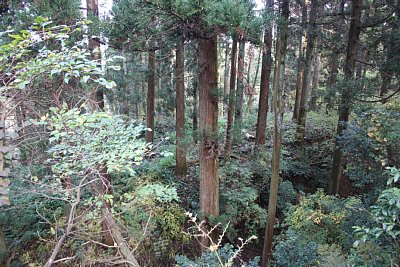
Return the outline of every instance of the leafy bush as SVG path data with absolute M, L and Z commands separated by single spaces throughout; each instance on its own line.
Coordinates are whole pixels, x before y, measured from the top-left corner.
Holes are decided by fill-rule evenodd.
M 376 197 L 385 184 L 384 183 L 387 179 L 387 173 L 385 173 L 385 166 L 390 165 L 395 166 L 399 163 L 398 159 L 399 157 L 398 153 L 400 141 L 400 122 L 399 124 L 400 112 L 382 109 L 380 110 L 371 110 L 363 112 L 347 129 L 344 136 L 339 140 L 346 154 L 346 159 L 347 163 L 346 172 L 350 179 L 354 182 L 353 185 L 360 189 L 374 189 L 373 197 Z
M 230 224 L 226 234 L 229 239 L 232 240 L 238 237 L 238 233 L 240 230 L 240 235 L 248 236 L 257 234 L 258 230 L 264 227 L 267 215 L 266 210 L 260 207 L 256 202 L 258 195 L 258 191 L 250 187 L 243 187 L 240 189 L 229 189 L 223 192 L 222 191 L 221 200 L 222 210 L 221 215 L 216 219 L 224 225 Z
M 231 244 L 227 244 L 218 250 L 218 256 L 215 252 L 211 251 L 207 251 L 202 253 L 202 255 L 198 258 L 196 262 L 193 261 L 186 257 L 187 256 L 177 255 L 175 258 L 177 266 L 182 267 L 199 267 L 218 266 L 225 267 L 232 266 L 251 267 L 255 267 L 259 266 L 260 257 L 255 258 L 246 263 L 242 263 L 239 265 L 230 264 L 230 265 L 227 264 L 229 260 L 235 252 L 234 248 Z M 220 259 L 218 259 L 219 255 Z
M 307 241 L 298 235 L 293 231 L 288 231 L 282 236 L 275 247 L 273 255 L 277 266 L 287 267 L 296 266 L 315 266 L 319 258 L 318 251 L 318 244 L 313 241 Z
M 344 207 L 344 203 L 335 197 L 325 195 L 321 189 L 314 194 L 306 196 L 302 196 L 299 204 L 291 207 L 288 210 L 284 224 L 286 226 L 291 230 L 295 230 L 303 239 L 310 241 L 314 241 L 320 244 L 331 244 L 337 242 L 341 242 L 342 239 L 346 237 L 340 227 L 340 223 L 343 222 L 346 217 L 349 213 L 347 209 Z
M 382 191 L 375 205 L 371 206 L 371 215 L 376 223 L 372 226 L 364 225 L 354 227 L 356 235 L 360 238 L 355 243 L 356 247 L 362 242 L 364 243 L 368 241 L 377 243 L 379 245 L 390 255 L 395 259 L 399 259 L 400 243 L 400 188 L 393 187 Z

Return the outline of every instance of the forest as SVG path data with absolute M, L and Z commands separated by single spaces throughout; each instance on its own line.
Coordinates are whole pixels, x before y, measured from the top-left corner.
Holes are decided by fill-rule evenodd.
M 269 266 L 296 267 L 400 266 L 400 0 L 0 0 L 0 267 L 78 266 L 265 267 Z

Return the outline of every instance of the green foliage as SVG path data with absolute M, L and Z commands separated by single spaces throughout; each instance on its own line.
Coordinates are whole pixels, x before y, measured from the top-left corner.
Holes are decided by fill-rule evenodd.
M 155 184 L 152 184 L 146 185 L 137 189 L 136 192 L 139 198 L 147 199 L 150 196 L 154 198 L 157 202 L 162 203 L 167 203 L 178 200 L 178 196 L 175 188 L 173 188 L 167 187 L 161 184 L 153 183 Z
M 175 158 L 172 153 L 168 152 L 169 151 L 164 151 L 165 155 L 148 162 L 144 162 L 142 167 L 138 171 L 149 180 L 154 181 L 162 181 L 160 182 L 171 181 L 175 176 L 174 170 L 175 164 Z
M 122 213 L 122 218 L 129 232 L 134 237 L 140 237 L 143 233 L 143 224 L 145 224 L 145 236 L 141 239 L 147 238 L 144 246 L 153 251 L 157 257 L 162 257 L 166 251 L 169 257 L 173 257 L 175 252 L 174 243 L 178 241 L 184 243 L 188 241 L 187 237 L 183 232 L 183 227 L 186 218 L 184 210 L 178 204 L 179 199 L 175 188 L 159 183 L 153 183 L 138 187 L 131 193 L 124 193 L 121 198 L 121 204 L 120 208 Z
M 285 221 L 285 224 L 289 229 L 296 230 L 301 237 L 309 241 L 314 241 L 322 244 L 329 243 L 341 242 L 341 239 L 345 238 L 345 235 L 340 228 L 340 223 L 344 221 L 349 214 L 344 205 L 345 203 L 332 196 L 325 195 L 321 189 L 314 194 L 306 197 L 302 196 L 299 204 L 289 208 Z
M 340 247 L 334 244 L 333 245 L 329 245 L 325 244 L 327 245 L 319 245 L 318 249 L 318 253 L 320 257 L 319 262 L 319 266 L 328 267 L 345 267 L 350 265 L 350 262 L 342 251 Z
M 252 260 L 246 263 L 242 263 L 241 265 L 235 265 L 229 262 L 232 256 L 235 252 L 234 248 L 231 244 L 227 244 L 219 249 L 217 254 L 214 251 L 209 251 L 203 252 L 201 256 L 195 261 L 190 260 L 186 256 L 178 255 L 175 258 L 176 262 L 179 267 L 202 267 L 213 266 L 228 267 L 233 266 L 250 267 L 254 267 L 259 266 L 260 257 L 256 257 Z M 218 259 L 217 255 L 219 256 L 220 260 Z M 221 264 L 220 259 L 223 262 Z
M 68 24 L 81 17 L 82 15 L 79 9 L 81 2 L 78 0 L 31 0 L 31 7 L 37 15 L 40 15 L 44 17 L 48 17 L 57 22 L 61 24 Z
M 358 246 L 362 242 L 372 241 L 384 246 L 386 252 L 397 258 L 400 257 L 399 253 L 400 233 L 400 188 L 393 187 L 382 191 L 375 205 L 371 206 L 371 215 L 375 222 L 374 227 L 362 226 L 355 226 L 354 228 L 356 233 L 360 239 L 355 242 L 355 246 Z
M 261 17 L 256 17 L 254 13 L 254 1 L 244 0 L 236 1 L 228 0 L 216 1 L 210 0 L 205 3 L 206 10 L 205 21 L 209 26 L 213 26 L 217 25 L 224 28 L 228 29 L 229 33 L 238 37 L 252 40 L 254 42 L 258 42 L 260 37 L 263 21 Z
M 25 251 L 31 250 L 36 252 L 36 260 L 43 260 L 47 255 L 48 251 L 44 251 L 37 249 L 43 244 L 42 240 L 48 236 L 50 232 L 50 225 L 43 223 L 43 217 L 55 222 L 61 223 L 64 219 L 64 213 L 66 209 L 64 202 L 58 199 L 59 195 L 50 192 L 45 195 L 36 193 L 41 190 L 41 185 L 35 185 L 32 181 L 37 179 L 37 176 L 48 172 L 41 166 L 32 166 L 28 167 L 22 166 L 21 167 L 13 169 L 13 173 L 22 176 L 12 180 L 10 187 L 10 194 L 9 194 L 11 205 L 7 207 L 0 209 L 0 220 L 8 240 L 8 246 L 11 251 L 19 252 L 17 254 L 18 257 Z
M 319 258 L 318 251 L 318 244 L 313 241 L 307 241 L 293 231 L 288 231 L 279 241 L 275 248 L 273 255 L 276 262 L 276 266 L 282 266 L 286 267 L 297 266 L 316 266 Z
M 346 172 L 350 179 L 354 182 L 354 186 L 360 188 L 374 188 L 376 197 L 380 189 L 385 186 L 385 182 L 389 174 L 385 170 L 385 166 L 389 165 L 396 166 L 398 163 L 398 150 L 400 142 L 399 134 L 400 130 L 399 117 L 399 112 L 381 109 L 383 110 L 371 110 L 362 113 L 358 120 L 349 126 L 344 136 L 340 139 L 341 145 L 346 154 L 348 162 Z
M 278 200 L 277 207 L 279 211 L 285 211 L 288 207 L 289 209 L 290 205 L 296 203 L 298 194 L 298 191 L 296 191 L 293 185 L 290 181 L 284 180 L 279 183 Z
M 223 207 L 223 213 L 218 217 L 218 221 L 225 225 L 229 224 L 226 234 L 229 239 L 233 240 L 240 235 L 248 236 L 257 234 L 258 230 L 265 226 L 265 219 L 267 216 L 267 212 L 257 204 L 258 191 L 250 187 L 242 187 L 239 189 L 229 189 L 223 192 L 222 193 L 221 204 Z M 244 232 L 243 229 L 247 229 Z
M 83 27 L 89 23 L 88 21 L 81 21 L 72 27 L 68 27 L 64 25 L 60 25 L 53 26 L 51 21 L 41 17 L 38 17 L 29 29 L 16 32 L 11 30 L 1 33 L 2 36 L 7 35 L 11 40 L 4 43 L 0 46 L 0 71 L 5 73 L 6 82 L 4 88 L 8 90 L 15 88 L 22 89 L 31 86 L 37 77 L 50 79 L 61 76 L 67 85 L 72 77 L 80 79 L 82 83 L 87 83 L 89 79 L 108 88 L 115 86 L 114 82 L 108 81 L 101 77 L 102 73 L 100 62 L 94 61 L 90 58 L 90 52 L 83 48 L 83 42 L 78 42 L 71 46 L 67 44 L 72 34 L 77 32 L 81 32 Z M 53 41 L 53 49 L 47 46 Z
M 385 249 L 381 247 L 376 243 L 368 241 L 367 242 L 363 242 L 358 245 L 355 249 L 350 252 L 352 252 L 349 256 L 349 260 L 353 265 L 358 266 L 392 266 L 390 259 L 390 257 Z
M 93 171 L 107 167 L 108 172 L 125 172 L 133 175 L 134 171 L 133 167 L 142 161 L 145 148 L 145 141 L 138 139 L 142 132 L 146 129 L 142 126 L 137 126 L 133 123 L 126 125 L 122 118 L 117 116 L 112 117 L 103 112 L 99 112 L 83 114 L 77 109 L 67 110 L 65 106 L 61 109 L 55 107 L 50 110 L 54 113 L 49 117 L 44 117 L 43 121 L 48 123 L 48 127 L 51 131 L 49 141 L 55 145 L 49 151 L 53 157 L 48 161 L 52 166 L 53 172 L 60 177 L 77 176 L 82 176 L 89 171 Z M 80 164 L 75 164 L 78 160 Z

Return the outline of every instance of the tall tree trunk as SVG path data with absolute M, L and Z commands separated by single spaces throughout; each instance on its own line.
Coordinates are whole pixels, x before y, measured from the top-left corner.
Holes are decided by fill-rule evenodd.
M 268 212 L 267 223 L 265 231 L 264 246 L 261 266 L 264 267 L 268 265 L 272 255 L 272 248 L 276 210 L 279 181 L 280 164 L 281 152 L 283 117 L 284 110 L 282 94 L 283 89 L 280 84 L 284 82 L 285 70 L 285 62 L 287 42 L 288 30 L 289 6 L 289 0 L 282 0 L 281 5 L 283 22 L 279 27 L 277 39 L 276 50 L 274 73 L 273 90 L 273 102 L 274 122 L 273 145 L 272 167 L 271 176 L 268 207 Z
M 266 48 L 262 47 L 260 48 L 262 49 L 260 49 L 257 61 L 256 69 L 255 74 L 252 85 L 252 88 L 255 90 L 257 82 L 259 70 L 260 68 L 262 56 L 264 53 L 264 49 Z
M 130 97 L 130 93 L 128 87 L 128 83 L 126 82 L 127 78 L 128 71 L 127 68 L 127 61 L 125 56 L 126 54 L 125 47 L 122 47 L 122 53 L 124 56 L 122 63 L 122 68 L 124 77 L 123 88 L 124 94 L 122 103 L 123 107 L 123 114 L 125 114 L 129 119 L 130 117 L 130 105 L 129 100 L 131 99 Z M 136 113 L 136 119 L 137 117 L 137 111 Z
M 244 82 L 244 67 L 245 45 L 245 40 L 240 38 L 239 43 L 238 64 L 237 75 L 237 79 L 236 102 L 235 112 L 234 127 L 234 133 L 233 140 L 237 141 L 240 139 L 242 124 L 243 115 L 242 112 L 243 104 Z
M 350 85 L 348 85 L 343 88 L 339 110 L 339 118 L 337 128 L 337 135 L 335 143 L 335 148 L 334 150 L 331 177 L 328 190 L 330 194 L 338 194 L 343 168 L 343 154 L 340 147 L 339 138 L 347 127 L 347 124 L 349 120 L 352 93 L 352 89 Z M 360 36 L 360 24 L 362 5 L 362 0 L 352 0 L 352 13 L 349 34 L 345 67 L 344 72 L 346 81 L 349 82 L 354 78 L 355 60 L 357 54 Z
M 96 91 L 97 92 L 94 92 L 92 96 L 92 100 L 95 104 L 95 107 L 101 110 L 104 110 L 105 105 L 104 100 L 104 92 L 102 88 L 98 87 Z M 92 58 L 96 60 L 101 60 L 100 43 L 96 41 L 91 38 L 89 38 L 89 48 L 92 52 Z M 90 15 L 98 17 L 99 15 L 98 0 L 88 0 L 86 1 L 87 5 L 87 9 L 88 15 Z
M 229 100 L 228 102 L 229 88 L 229 43 L 227 40 L 226 45 L 225 51 L 224 74 L 224 113 L 223 115 L 227 114 L 228 110 Z
M 230 83 L 228 108 L 227 123 L 226 135 L 225 146 L 224 153 L 225 151 L 225 157 L 229 156 L 231 152 L 232 146 L 232 128 L 233 124 L 234 106 L 235 97 L 236 77 L 236 68 L 237 46 L 237 38 L 233 36 L 232 49 L 231 55 L 230 74 Z
M 265 134 L 266 130 L 267 115 L 268 109 L 268 103 L 269 87 L 271 70 L 272 60 L 271 54 L 272 48 L 272 27 L 267 27 L 265 31 L 264 38 L 264 43 L 265 47 L 263 51 L 262 63 L 261 74 L 260 91 L 258 111 L 257 120 L 256 133 L 255 144 L 260 145 L 265 144 L 266 138 Z M 272 13 L 273 4 L 273 0 L 267 0 L 266 4 L 268 9 Z
M 163 89 L 162 82 L 162 78 L 163 74 L 162 73 L 162 50 L 159 50 L 158 53 L 155 54 L 155 64 L 158 65 L 154 67 L 154 71 L 155 79 L 157 79 L 157 104 L 156 102 L 158 111 L 159 110 L 162 110 L 162 107 L 164 99 L 160 96 L 162 96 L 162 87 Z M 158 60 L 157 58 L 158 55 Z
M 185 95 L 184 72 L 184 46 L 183 42 L 178 45 L 176 51 L 176 174 L 179 176 L 185 176 L 187 173 L 186 152 L 184 143 L 185 133 Z
M 299 110 L 302 92 L 302 89 L 305 72 L 305 58 L 304 56 L 307 43 L 306 42 L 305 33 L 307 25 L 307 6 L 305 0 L 301 0 L 302 20 L 302 26 L 301 33 L 299 37 L 299 52 L 298 63 L 297 80 L 295 96 L 295 100 L 292 120 L 296 122 L 298 121 L 299 115 Z
M 319 77 L 320 59 L 319 54 L 316 54 L 316 55 L 314 59 L 314 66 L 312 82 L 312 86 L 311 97 L 309 106 L 310 110 L 315 111 L 317 107 L 317 94 Z
M 333 48 L 329 65 L 329 75 L 327 79 L 328 94 L 325 98 L 326 103 L 326 110 L 327 112 L 333 109 L 336 92 L 335 88 L 334 90 L 334 85 L 335 85 L 337 81 L 337 77 L 340 63 L 340 56 L 341 58 L 340 49 L 340 41 L 339 44 L 335 44 Z M 335 24 L 335 33 L 334 40 L 340 40 L 342 37 L 342 23 L 343 23 L 341 19 L 338 19 Z M 337 11 L 338 13 L 343 11 L 341 11 L 341 6 L 338 6 Z
M 3 230 L 3 225 L 0 224 L 0 267 L 9 267 L 10 265 L 9 253 L 8 251 L 4 233 Z
M 3 230 L 3 226 L 0 221 L 0 267 L 9 267 L 10 265 L 10 261 L 8 255 L 8 251 L 4 233 Z M 0 104 L 2 108 L 0 116 L 0 148 L 4 148 L 5 125 L 5 116 L 7 111 L 3 105 L 5 104 L 1 103 Z M 3 151 L 0 151 L 0 175 L 1 173 L 0 180 L 0 185 L 6 188 L 7 188 L 8 184 L 7 182 L 2 179 L 4 179 L 3 175 L 5 168 L 4 154 Z M 0 207 L 5 205 L 9 205 L 10 204 L 8 198 L 8 196 L 2 196 L 2 194 L 0 194 L 1 199 L 0 200 Z
M 111 192 L 111 177 L 108 173 L 107 166 L 99 169 L 99 179 L 100 177 L 99 186 L 99 195 L 103 196 Z M 104 97 L 104 93 L 103 89 L 99 87 L 94 94 L 94 103 L 95 101 L 94 109 L 104 111 L 105 107 Z M 93 59 L 97 60 L 101 60 L 100 43 L 90 38 L 89 39 L 89 48 L 92 52 Z M 106 245 L 112 246 L 114 243 L 113 238 L 105 221 L 103 219 L 102 223 L 102 227 L 104 232 L 103 241 Z M 88 15 L 90 14 L 97 17 L 99 16 L 98 0 L 87 0 L 87 5 Z M 112 207 L 108 201 L 108 205 L 104 208 L 109 209 Z M 67 182 L 68 185 L 72 182 Z
M 246 90 L 245 91 L 248 97 L 248 100 L 246 109 L 249 113 L 251 111 L 253 103 L 253 90 L 251 82 L 251 73 L 254 57 L 254 50 L 252 46 L 249 46 L 248 53 L 248 67 L 247 74 L 246 87 L 245 85 Z
M 217 86 L 217 37 L 212 37 L 211 39 L 199 39 L 199 77 L 200 123 L 199 127 L 201 140 L 200 149 L 200 209 L 206 219 L 210 216 L 217 216 L 219 213 L 219 181 L 217 169 L 218 169 L 218 142 L 217 138 L 218 134 L 218 97 L 215 93 Z
M 297 137 L 300 142 L 304 141 L 305 135 L 306 114 L 308 111 L 309 91 L 310 85 L 312 64 L 313 60 L 316 35 L 317 26 L 316 21 L 318 10 L 318 0 L 312 0 L 311 3 L 310 15 L 310 19 L 308 24 L 307 35 L 307 43 L 305 60 L 304 65 L 304 76 L 302 86 L 298 118 L 297 125 L 298 123 L 297 132 Z
M 149 59 L 148 68 L 149 72 L 148 77 L 148 85 L 147 98 L 146 119 L 146 126 L 151 129 L 151 131 L 147 131 L 146 134 L 146 142 L 153 142 L 154 136 L 154 117 L 155 109 L 154 111 L 155 89 L 155 51 L 149 51 Z
M 192 77 L 193 101 L 192 119 L 192 123 L 193 129 L 192 127 L 193 136 L 193 140 L 196 145 L 198 142 L 198 102 L 199 82 L 199 77 L 198 75 L 194 75 L 193 79 Z M 198 47 L 197 45 L 194 55 L 195 53 L 195 60 L 197 64 L 193 65 L 195 66 L 193 71 L 191 72 L 194 73 L 198 73 L 199 59 L 199 54 Z
M 141 79 L 142 80 L 141 85 L 141 94 L 143 98 L 143 100 L 145 99 L 144 97 L 146 94 L 146 84 L 148 80 L 148 78 L 147 76 L 143 71 Z M 147 96 L 145 101 L 141 101 L 142 107 L 143 112 L 145 113 L 142 119 L 144 122 L 145 117 L 147 117 L 147 113 L 146 115 L 147 109 L 147 102 L 146 104 L 147 99 Z M 142 65 L 143 69 L 146 64 L 146 60 L 145 53 L 140 52 L 140 61 Z

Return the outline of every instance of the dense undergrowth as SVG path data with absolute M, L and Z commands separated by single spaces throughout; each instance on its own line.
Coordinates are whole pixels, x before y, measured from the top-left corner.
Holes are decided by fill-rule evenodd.
M 306 143 L 299 144 L 295 137 L 295 125 L 286 117 L 282 163 L 281 180 L 279 190 L 274 265 L 279 266 L 394 266 L 399 259 L 399 235 L 400 189 L 396 186 L 400 175 L 395 166 L 399 166 L 399 110 L 387 106 L 376 110 L 368 109 L 353 119 L 352 125 L 341 142 L 346 148 L 345 188 L 341 190 L 342 196 L 329 196 L 325 194 L 330 168 L 334 131 L 334 115 L 311 113 L 307 125 Z M 186 213 L 199 214 L 199 170 L 197 154 L 198 145 L 191 140 L 191 125 L 187 125 L 188 132 L 187 145 L 189 171 L 186 177 L 176 177 L 174 173 L 174 145 L 173 120 L 165 118 L 159 126 L 154 145 L 146 150 L 143 160 L 139 154 L 133 155 L 138 164 L 131 169 L 126 169 L 116 161 L 115 170 L 111 176 L 114 191 L 105 197 L 113 208 L 113 212 L 141 264 L 149 266 L 216 266 L 221 263 L 251 266 L 257 266 L 262 249 L 262 239 L 267 213 L 271 152 L 271 142 L 255 149 L 252 140 L 254 117 L 247 117 L 242 135 L 250 138 L 242 138 L 234 146 L 231 158 L 227 160 L 220 156 L 220 216 L 211 219 L 222 238 L 214 250 L 205 251 L 195 264 L 193 259 L 199 255 L 198 235 Z M 71 175 L 79 176 L 80 170 L 76 169 L 72 150 L 77 147 L 68 141 L 69 147 L 52 146 L 46 158 L 53 165 L 29 164 L 15 164 L 13 171 L 14 177 L 10 195 L 12 205 L 2 209 L 0 216 L 10 248 L 6 254 L 11 257 L 13 266 L 42 266 L 53 249 L 57 236 L 62 235 L 65 227 L 65 217 L 70 208 L 68 202 L 70 197 L 64 190 L 55 190 L 61 180 L 44 184 L 59 171 L 66 167 Z M 78 214 L 81 218 L 58 254 L 66 259 L 65 266 L 77 266 L 85 263 L 107 262 L 115 259 L 112 250 L 96 245 L 102 242 L 102 223 L 98 220 L 102 202 L 89 190 L 85 190 Z M 71 154 L 71 166 L 58 165 L 55 153 L 68 149 Z M 86 144 L 88 149 L 101 146 L 98 137 Z M 118 143 L 118 130 L 114 130 L 114 149 L 122 149 Z M 94 129 L 105 127 L 109 119 L 104 117 Z M 253 236 L 260 237 L 240 247 L 242 240 Z M 71 117 L 71 123 L 82 118 L 78 113 L 66 114 Z M 120 126 L 121 139 L 127 129 Z M 106 149 L 93 156 L 101 158 Z M 129 128 L 139 135 L 141 129 Z M 219 125 L 223 134 L 224 125 L 223 120 Z M 73 138 L 62 134 L 56 138 Z M 75 153 L 81 153 L 85 148 L 80 147 Z M 20 153 L 30 154 L 22 148 Z M 267 133 L 271 135 L 271 125 Z M 234 254 L 239 249 L 240 254 Z

